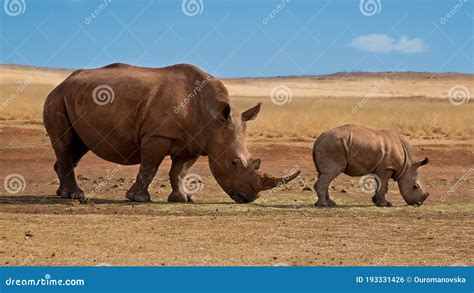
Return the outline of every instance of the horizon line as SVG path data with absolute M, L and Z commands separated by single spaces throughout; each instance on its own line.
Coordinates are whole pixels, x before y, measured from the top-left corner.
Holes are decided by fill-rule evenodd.
M 217 77 L 223 79 L 249 79 L 272 78 L 293 78 L 316 77 L 328 77 L 344 75 L 358 75 L 369 74 L 367 75 L 376 74 L 380 75 L 385 74 L 424 74 L 447 75 L 474 75 L 474 72 L 439 71 L 372 71 L 338 71 L 331 73 L 312 74 L 294 75 L 284 75 L 262 76 L 250 76 L 228 77 Z M 71 71 L 71 72 L 82 69 L 93 69 L 100 68 L 111 64 L 104 65 L 100 67 L 86 68 L 68 68 L 54 67 L 31 65 L 8 63 L 0 63 L 0 66 L 13 66 L 29 68 L 40 68 L 46 70 Z M 140 66 L 129 64 L 134 66 L 141 67 L 156 68 L 160 68 L 160 67 L 144 66 Z M 170 66 L 175 64 L 169 64 L 161 67 Z M 120 62 L 114 62 L 117 63 L 122 63 Z

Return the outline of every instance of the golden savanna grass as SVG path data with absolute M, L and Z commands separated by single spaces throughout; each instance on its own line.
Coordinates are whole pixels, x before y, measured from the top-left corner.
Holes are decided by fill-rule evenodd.
M 248 98 L 238 98 L 233 101 L 240 109 L 244 109 L 259 101 L 263 102 L 263 107 L 258 120 L 249 124 L 249 136 L 274 137 L 314 138 L 324 131 L 337 126 L 351 123 L 376 128 L 389 129 L 414 138 L 423 139 L 469 139 L 473 137 L 474 131 L 474 107 L 471 103 L 456 107 L 445 100 L 431 100 L 421 98 L 412 100 L 404 98 L 369 98 L 361 109 L 354 110 L 356 105 L 360 103 L 361 98 L 344 98 L 330 99 L 324 98 L 302 99 L 294 99 L 288 104 L 281 106 L 276 105 L 266 99 Z
M 473 76 L 464 74 L 382 73 L 378 74 L 341 74 L 319 77 L 270 78 L 252 79 L 229 79 L 223 80 L 230 92 L 232 104 L 242 111 L 260 101 L 264 104 L 258 119 L 249 124 L 249 136 L 267 138 L 279 137 L 304 139 L 317 137 L 321 132 L 330 128 L 349 123 L 359 124 L 370 127 L 388 129 L 399 132 L 412 138 L 425 139 L 472 139 L 474 134 L 474 105 L 468 101 L 461 105 L 452 105 L 448 99 L 449 89 L 459 84 L 467 87 L 469 96 L 474 93 Z M 42 109 L 44 100 L 50 91 L 68 75 L 71 71 L 3 65 L 0 68 L 0 120 L 26 120 L 40 123 L 42 120 Z M 286 103 L 279 105 L 272 102 L 271 95 L 272 89 L 278 86 L 286 86 L 290 91 L 290 96 L 285 97 Z

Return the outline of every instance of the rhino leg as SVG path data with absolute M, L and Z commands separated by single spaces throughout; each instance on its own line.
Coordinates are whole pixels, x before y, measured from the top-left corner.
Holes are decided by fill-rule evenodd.
M 50 136 L 57 160 L 54 165 L 54 169 L 59 179 L 60 183 L 59 187 L 56 192 L 57 195 L 66 198 L 78 199 L 82 201 L 85 199 L 84 192 L 79 187 L 76 180 L 74 169 L 77 165 L 78 161 L 88 152 L 88 149 L 77 135 L 72 127 L 69 126 L 68 120 L 64 117 L 63 121 L 57 122 L 56 127 L 63 124 L 65 129 L 49 129 Z M 57 117 L 60 121 L 63 116 Z
M 336 206 L 336 203 L 330 198 L 329 191 L 329 186 L 332 180 L 334 180 L 341 172 L 333 174 L 328 174 L 322 173 L 318 174 L 318 178 L 315 184 L 314 183 L 314 188 L 316 191 L 318 198 L 317 203 L 316 201 L 316 206 L 328 207 L 332 207 Z
M 163 137 L 152 137 L 143 139 L 144 141 L 140 147 L 140 153 L 141 161 L 139 171 L 137 175 L 135 183 L 131 187 L 126 193 L 126 196 L 129 200 L 139 202 L 150 202 L 150 195 L 148 191 L 148 188 L 154 177 L 162 161 L 169 151 L 170 150 L 171 140 Z
M 182 187 L 182 181 L 187 174 L 190 168 L 197 160 L 199 156 L 177 156 L 172 159 L 172 165 L 169 174 L 172 191 L 168 198 L 168 202 L 195 202 L 194 197 L 190 194 L 186 194 Z
M 376 175 L 379 177 L 380 181 L 380 185 L 376 193 L 372 198 L 373 203 L 378 207 L 390 207 L 393 205 L 388 201 L 387 201 L 385 197 L 388 190 L 388 183 L 391 177 L 392 177 L 393 171 L 391 170 L 383 170 L 385 171 L 376 172 Z
M 56 163 L 54 165 L 54 169 L 57 175 L 60 179 L 60 183 L 59 187 L 56 192 L 57 195 L 66 198 L 77 198 L 81 200 L 85 199 L 83 191 L 78 187 L 75 175 L 74 169 L 77 165 L 81 158 L 88 152 L 88 148 L 84 144 L 77 136 L 73 140 L 72 149 L 70 153 L 68 151 L 58 150 L 57 159 Z M 64 170 L 70 170 L 66 172 L 73 176 L 66 176 L 63 173 Z M 64 164 L 69 161 L 72 157 L 72 170 L 69 163 Z

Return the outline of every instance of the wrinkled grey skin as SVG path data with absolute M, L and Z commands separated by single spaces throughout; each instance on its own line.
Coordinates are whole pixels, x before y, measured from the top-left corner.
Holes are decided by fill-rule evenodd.
M 148 187 L 165 157 L 170 156 L 173 162 L 169 173 L 172 192 L 168 198 L 168 202 L 182 202 L 193 201 L 193 197 L 184 190 L 181 183 L 190 168 L 200 156 L 208 156 L 210 169 L 219 185 L 238 203 L 252 202 L 259 197 L 259 192 L 293 180 L 299 172 L 279 179 L 259 172 L 260 160 L 252 158 L 246 146 L 245 137 L 246 122 L 257 118 L 261 104 L 241 113 L 230 106 L 228 93 L 222 82 L 196 67 L 188 64 L 181 64 L 160 68 L 147 68 L 121 64 L 112 64 L 102 68 L 87 70 L 77 70 L 51 92 L 44 103 L 43 120 L 57 158 L 54 168 L 60 180 L 60 185 L 57 191 L 58 196 L 83 199 L 85 194 L 78 186 L 73 170 L 80 160 L 89 150 L 103 159 L 123 165 L 140 164 L 139 172 L 134 183 L 126 193 L 128 200 L 143 202 L 151 201 Z M 102 99 L 94 98 L 95 90 L 105 85 L 113 90 L 113 97 L 104 95 Z
M 376 174 L 380 180 L 380 185 L 372 199 L 376 206 L 383 207 L 393 206 L 385 197 L 388 187 L 388 181 L 392 179 L 398 182 L 400 193 L 408 205 L 421 205 L 429 195 L 421 186 L 418 174 L 418 168 L 428 163 L 428 158 L 418 161 L 414 161 L 411 147 L 405 139 L 399 135 L 388 131 L 371 129 L 354 125 L 345 125 L 323 132 L 315 141 L 313 149 L 313 159 L 318 175 L 318 179 L 314 186 L 318 197 L 317 206 L 331 207 L 337 204 L 330 198 L 328 189 L 332 180 L 342 173 L 352 176 L 361 176 L 369 174 Z

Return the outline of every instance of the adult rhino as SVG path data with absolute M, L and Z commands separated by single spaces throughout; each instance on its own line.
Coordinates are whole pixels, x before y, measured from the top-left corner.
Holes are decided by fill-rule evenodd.
M 318 175 L 318 179 L 314 186 L 318 199 L 315 205 L 320 206 L 331 207 L 337 205 L 329 196 L 329 186 L 332 180 L 342 173 L 351 176 L 361 176 L 371 174 L 376 174 L 377 190 L 372 199 L 376 206 L 383 207 L 393 206 L 385 197 L 388 189 L 388 183 L 390 179 L 397 181 L 401 195 L 408 205 L 421 205 L 430 194 L 422 189 L 418 174 L 418 168 L 428 163 L 428 158 L 416 161 L 413 155 L 412 147 L 401 135 L 384 130 L 379 130 L 353 125 L 345 125 L 323 132 L 316 140 L 313 147 L 313 159 Z
M 261 161 L 251 157 L 245 142 L 246 121 L 255 119 L 260 109 L 261 103 L 241 114 L 230 106 L 228 93 L 222 82 L 194 66 L 182 64 L 159 68 L 147 68 L 121 64 L 112 64 L 102 68 L 89 70 L 77 70 L 51 92 L 45 102 L 43 114 L 44 123 L 52 143 L 57 160 L 54 167 L 61 183 L 56 193 L 63 197 L 84 199 L 84 192 L 78 187 L 73 168 L 89 150 L 105 160 L 125 165 L 141 164 L 135 182 L 125 195 L 130 201 L 145 202 L 150 201 L 148 187 L 156 173 L 161 162 L 167 155 L 171 156 L 172 164 L 169 174 L 172 190 L 168 202 L 180 202 L 193 201 L 192 197 L 185 193 L 180 183 L 199 156 L 208 156 L 210 169 L 217 182 L 232 199 L 239 203 L 248 203 L 257 200 L 259 191 L 269 189 L 292 180 L 299 175 L 299 170 L 282 178 L 271 177 L 258 171 Z

